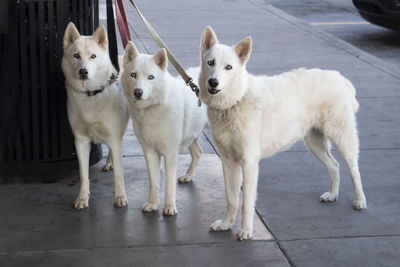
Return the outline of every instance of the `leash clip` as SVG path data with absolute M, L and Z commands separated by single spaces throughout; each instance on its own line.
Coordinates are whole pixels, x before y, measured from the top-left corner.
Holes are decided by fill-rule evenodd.
M 109 85 L 110 85 L 116 81 L 118 80 L 118 73 L 116 74 L 112 73 L 112 74 L 109 79 L 108 81 Z
M 199 108 L 201 106 L 201 102 L 199 98 L 199 90 L 198 86 L 194 83 L 192 78 L 190 76 L 189 79 L 186 83 L 187 86 L 190 86 L 191 90 L 196 93 L 196 95 L 198 98 L 198 104 Z

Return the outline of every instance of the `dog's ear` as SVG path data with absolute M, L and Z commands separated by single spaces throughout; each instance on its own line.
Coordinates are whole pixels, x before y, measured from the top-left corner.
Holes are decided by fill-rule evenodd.
M 164 71 L 167 69 L 168 62 L 167 57 L 167 53 L 165 48 L 161 48 L 156 54 L 154 54 L 153 58 L 156 64 Z
M 218 43 L 218 40 L 216 35 L 212 28 L 210 26 L 206 26 L 204 30 L 202 35 L 201 46 L 201 50 L 202 52 L 207 50 L 211 48 L 214 45 Z
M 93 34 L 90 38 L 92 40 L 93 40 L 101 47 L 105 50 L 109 49 L 108 48 L 108 39 L 106 30 L 104 26 L 103 25 L 99 25 L 95 32 Z
M 73 22 L 69 22 L 65 31 L 64 37 L 63 40 L 63 46 L 65 50 L 67 48 L 74 43 L 74 41 L 80 37 L 80 34 Z
M 242 64 L 245 64 L 248 60 L 249 59 L 252 48 L 252 38 L 250 37 L 246 37 L 235 45 L 234 48 L 234 49 Z
M 134 60 L 139 54 L 139 53 L 136 47 L 133 43 L 134 42 L 129 41 L 126 46 L 125 49 L 123 61 L 123 65 L 125 66 Z

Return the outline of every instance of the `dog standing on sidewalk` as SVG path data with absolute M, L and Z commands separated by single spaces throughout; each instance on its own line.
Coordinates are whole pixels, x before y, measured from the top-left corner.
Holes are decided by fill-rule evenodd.
M 80 177 L 80 192 L 75 202 L 75 209 L 81 209 L 89 207 L 89 158 L 91 142 L 104 142 L 109 148 L 109 154 L 103 170 L 114 170 L 115 194 L 115 207 L 124 207 L 128 203 L 125 192 L 122 162 L 122 140 L 129 117 L 127 103 L 118 86 L 116 71 L 109 58 L 107 33 L 103 26 L 99 26 L 92 36 L 81 36 L 73 23 L 69 23 L 66 29 L 63 42 L 64 46 L 64 54 L 62 60 L 62 68 L 66 81 L 68 117 L 75 139 L 75 145 L 79 161 Z
M 190 166 L 185 175 L 179 177 L 179 182 L 190 182 L 193 178 L 202 152 L 197 140 L 207 122 L 206 105 L 198 107 L 196 95 L 188 89 L 183 80 L 171 76 L 167 70 L 168 60 L 166 50 L 162 49 L 153 55 L 140 54 L 132 42 L 129 42 L 126 47 L 123 61 L 124 69 L 121 79 L 125 95 L 129 103 L 129 112 L 133 120 L 134 130 L 143 150 L 147 165 L 150 182 L 150 191 L 148 200 L 143 206 L 143 211 L 148 212 L 158 209 L 159 202 L 160 174 L 160 157 L 164 157 L 166 172 L 166 186 L 165 201 L 163 211 L 164 215 L 175 215 L 177 211 L 175 202 L 177 162 L 179 151 L 189 148 L 192 159 Z M 188 70 L 191 77 L 198 77 L 199 68 Z
M 215 221 L 210 227 L 214 231 L 226 230 L 232 228 L 239 205 L 240 182 L 243 175 L 243 198 L 241 231 L 237 234 L 239 240 L 251 238 L 253 234 L 253 219 L 257 188 L 259 164 L 260 159 L 285 150 L 300 139 L 304 139 L 305 143 L 309 149 L 327 168 L 331 182 L 330 190 L 319 197 L 324 202 L 337 200 L 339 189 L 339 165 L 330 152 L 330 141 L 335 145 L 349 167 L 354 189 L 354 208 L 358 210 L 366 208 L 366 199 L 364 195 L 358 165 L 359 144 L 355 115 L 359 106 L 355 96 L 355 89 L 351 82 L 335 71 L 326 71 L 318 69 L 299 69 L 272 77 L 250 75 L 245 68 L 250 55 L 253 41 L 248 37 L 231 47 L 219 43 L 213 30 L 208 25 L 203 32 L 201 43 L 201 72 L 199 78 L 200 98 L 206 104 L 213 137 L 222 160 L 228 208 L 224 219 Z

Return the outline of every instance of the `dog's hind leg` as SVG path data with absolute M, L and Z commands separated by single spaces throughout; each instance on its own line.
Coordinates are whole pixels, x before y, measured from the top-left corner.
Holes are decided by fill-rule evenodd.
M 89 163 L 90 143 L 90 139 L 83 137 L 75 137 L 75 145 L 77 153 L 79 165 L 80 179 L 80 191 L 74 205 L 76 209 L 83 209 L 89 207 L 89 197 L 90 193 L 89 188 Z
M 128 205 L 128 201 L 126 197 L 125 188 L 124 177 L 123 177 L 122 154 L 122 140 L 112 140 L 109 145 L 111 151 L 111 155 L 113 160 L 114 174 L 114 189 L 115 197 L 114 206 L 117 207 L 124 207 Z
M 150 212 L 158 209 L 159 202 L 160 176 L 160 156 L 157 152 L 152 149 L 147 148 L 143 148 L 148 171 L 150 187 L 149 197 L 147 202 L 143 204 L 142 210 L 145 212 Z
M 349 116 L 348 118 L 340 120 L 340 127 L 337 127 L 329 137 L 343 157 L 349 169 L 352 180 L 354 193 L 355 197 L 354 204 L 354 209 L 358 210 L 363 209 L 367 207 L 366 203 L 366 199 L 363 191 L 359 169 L 358 163 L 359 145 L 359 141 L 357 133 L 355 119 Z
M 323 133 L 317 129 L 311 129 L 308 133 L 304 138 L 305 144 L 314 155 L 318 159 L 323 163 L 327 170 L 329 174 L 330 178 L 330 188 L 329 192 L 324 192 L 320 197 L 321 202 L 331 202 L 336 200 L 338 196 L 339 190 L 340 177 L 339 170 L 339 165 L 335 159 L 330 152 L 330 148 L 329 139 L 325 137 Z
M 103 171 L 108 171 L 113 170 L 112 157 L 111 149 L 109 147 L 109 151 L 108 156 L 106 162 L 106 163 L 103 168 Z
M 221 231 L 230 229 L 233 225 L 235 221 L 239 205 L 240 193 L 241 171 L 241 167 L 239 162 L 225 158 L 226 157 L 221 156 L 222 163 L 223 167 L 223 171 L 225 188 L 227 203 L 227 211 L 223 220 L 218 220 L 214 222 L 210 225 L 210 229 L 214 231 Z
M 187 183 L 192 181 L 194 177 L 195 173 L 196 170 L 199 163 L 201 154 L 202 154 L 202 150 L 198 143 L 198 139 L 195 139 L 192 144 L 189 148 L 192 160 L 190 166 L 187 171 L 186 174 L 179 177 L 178 180 L 181 183 Z

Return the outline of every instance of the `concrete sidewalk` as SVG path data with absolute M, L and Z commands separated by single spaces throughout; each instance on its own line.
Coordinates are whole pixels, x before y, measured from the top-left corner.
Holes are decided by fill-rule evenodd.
M 79 185 L 79 172 L 64 173 L 57 183 L 4 183 L 0 185 L 0 266 L 306 266 L 400 266 L 400 115 L 400 71 L 381 61 L 258 0 L 215 0 L 189 1 L 137 0 L 137 4 L 177 57 L 185 67 L 199 65 L 199 53 L 200 37 L 205 25 L 211 25 L 217 33 L 220 42 L 233 45 L 245 36 L 252 35 L 254 47 L 248 66 L 249 71 L 256 74 L 275 74 L 299 67 L 337 69 L 354 83 L 361 107 L 358 116 L 359 131 L 361 144 L 360 167 L 369 210 L 358 212 L 352 210 L 352 189 L 348 171 L 342 159 L 333 151 L 342 166 L 342 179 L 340 197 L 336 203 L 324 204 L 319 202 L 319 195 L 328 189 L 329 178 L 322 165 L 307 151 L 302 143 L 298 143 L 288 151 L 261 161 L 254 240 L 242 242 L 234 240 L 240 220 L 232 231 L 214 233 L 208 231 L 209 224 L 224 215 L 226 205 L 221 163 L 212 144 L 210 130 L 205 131 L 200 144 L 204 150 L 195 181 L 190 184 L 177 186 L 177 217 L 164 217 L 161 211 L 145 214 L 141 212 L 141 205 L 146 201 L 148 190 L 148 178 L 143 154 L 130 125 L 124 139 L 124 167 L 129 206 L 120 210 L 113 207 L 113 174 L 100 172 L 105 160 L 90 169 L 91 183 L 90 209 L 82 211 L 73 210 L 72 203 L 78 193 Z M 125 4 L 133 40 L 141 52 L 155 53 L 158 49 L 127 0 Z M 179 175 L 189 166 L 190 155 L 181 155 L 179 163 Z M 163 204 L 164 189 L 160 198 Z M 170 72 L 176 73 L 170 65 Z

